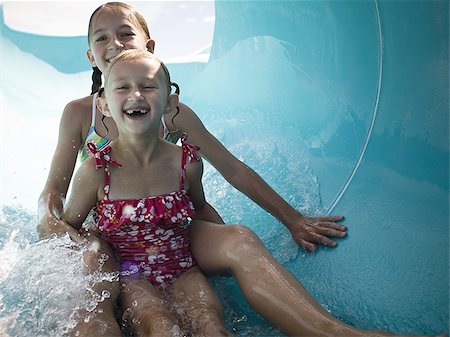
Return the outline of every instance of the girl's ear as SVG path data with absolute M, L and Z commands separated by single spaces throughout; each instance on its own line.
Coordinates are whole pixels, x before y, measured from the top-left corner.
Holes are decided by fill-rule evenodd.
M 90 63 L 93 67 L 97 67 L 97 65 L 96 65 L 94 57 L 90 49 L 88 49 L 86 53 L 88 59 Z
M 170 94 L 168 97 L 167 103 L 165 108 L 164 110 L 164 114 L 167 114 L 175 110 L 177 107 L 179 103 L 179 96 L 176 94 Z
M 104 94 L 103 93 L 103 97 L 97 97 L 96 102 L 97 109 L 105 116 L 107 117 L 111 117 L 111 113 L 109 109 L 108 105 L 104 96 Z
M 154 53 L 155 45 L 155 41 L 151 39 L 149 39 L 146 44 L 146 47 L 149 52 Z

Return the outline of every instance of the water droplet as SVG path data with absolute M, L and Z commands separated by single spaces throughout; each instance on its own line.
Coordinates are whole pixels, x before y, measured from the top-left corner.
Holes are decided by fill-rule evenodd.
M 93 301 L 88 302 L 85 309 L 89 312 L 92 312 L 97 306 L 98 301 L 97 303 L 95 300 Z
M 132 302 L 132 304 L 135 308 L 138 304 L 136 300 Z
M 103 290 L 102 293 L 102 297 L 105 298 L 110 298 L 110 296 L 111 296 L 109 291 L 105 290 Z

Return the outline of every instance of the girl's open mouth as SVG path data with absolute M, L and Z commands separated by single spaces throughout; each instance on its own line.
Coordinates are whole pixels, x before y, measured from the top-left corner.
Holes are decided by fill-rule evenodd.
M 143 116 L 147 114 L 148 110 L 144 109 L 128 109 L 130 110 L 125 110 L 125 114 L 131 117 L 138 117 Z

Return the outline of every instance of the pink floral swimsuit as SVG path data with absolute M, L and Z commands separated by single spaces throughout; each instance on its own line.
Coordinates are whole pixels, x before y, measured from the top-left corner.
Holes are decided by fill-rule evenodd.
M 105 172 L 104 195 L 104 200 L 99 200 L 94 210 L 94 218 L 104 238 L 113 246 L 121 262 L 121 275 L 135 277 L 145 276 L 153 285 L 165 287 L 171 284 L 183 273 L 196 264 L 190 251 L 189 228 L 191 217 L 195 214 L 195 210 L 184 187 L 186 165 L 188 160 L 200 160 L 198 153 L 199 148 L 187 143 L 185 134 L 182 138 L 182 164 L 180 170 L 180 190 L 162 195 L 133 200 L 109 200 L 110 174 L 108 168 L 108 163 L 121 166 L 110 158 L 110 146 L 98 151 L 93 145 L 88 145 L 90 151 L 94 156 L 97 168 L 104 168 Z

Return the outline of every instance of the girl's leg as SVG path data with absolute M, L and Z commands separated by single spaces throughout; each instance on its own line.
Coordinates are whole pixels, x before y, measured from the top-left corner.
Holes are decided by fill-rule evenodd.
M 180 308 L 183 326 L 188 327 L 193 336 L 211 337 L 233 336 L 226 328 L 224 324 L 222 308 L 218 299 L 214 291 L 205 276 L 203 275 L 198 267 L 193 267 L 188 271 L 181 275 L 168 290 L 174 302 L 175 308 Z
M 113 281 L 106 280 L 94 283 L 92 289 L 97 295 L 104 295 L 102 300 L 97 304 L 96 309 L 92 312 L 86 312 L 84 309 L 78 312 L 79 319 L 78 323 L 72 331 L 72 336 L 85 337 L 97 337 L 101 336 L 110 337 L 120 337 L 122 336 L 120 327 L 116 320 L 114 310 L 121 289 L 118 280 Z M 97 249 L 86 251 L 83 256 L 85 265 L 85 274 L 92 274 L 96 272 L 105 273 L 112 273 L 117 272 L 118 264 L 108 243 L 101 239 L 98 239 L 98 245 Z
M 245 297 L 251 306 L 267 320 L 289 336 L 346 336 L 388 336 L 384 333 L 361 331 L 338 320 L 321 307 L 295 277 L 285 269 L 274 259 L 254 232 L 246 227 L 238 225 L 223 225 L 197 220 L 192 222 L 191 235 L 191 247 L 193 254 L 202 270 L 207 273 L 229 273 L 235 277 Z
M 122 280 L 123 285 L 121 297 L 121 305 L 123 312 L 123 318 L 130 330 L 139 337 L 163 337 L 182 336 L 178 322 L 178 318 L 170 310 L 169 302 L 163 297 L 163 293 L 144 278 L 134 279 L 128 278 Z

